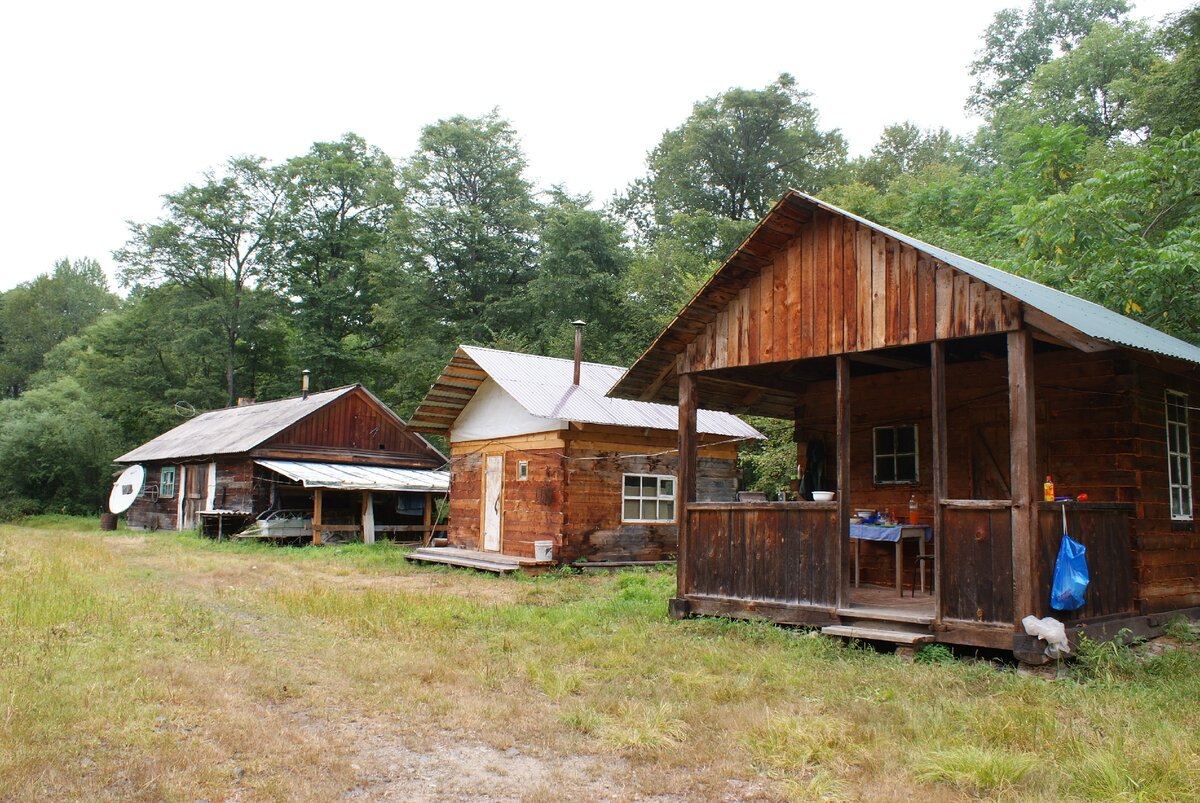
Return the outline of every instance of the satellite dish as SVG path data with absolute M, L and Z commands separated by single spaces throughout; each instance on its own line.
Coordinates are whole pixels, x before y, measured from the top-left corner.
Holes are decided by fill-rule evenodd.
M 175 413 L 182 417 L 189 418 L 194 417 L 197 412 L 193 405 L 186 401 L 182 400 L 176 402 L 174 406 Z
M 145 476 L 145 468 L 140 465 L 134 465 L 125 469 L 116 481 L 110 494 L 109 503 L 109 508 L 112 513 L 117 514 L 124 512 L 130 508 L 141 491 Z

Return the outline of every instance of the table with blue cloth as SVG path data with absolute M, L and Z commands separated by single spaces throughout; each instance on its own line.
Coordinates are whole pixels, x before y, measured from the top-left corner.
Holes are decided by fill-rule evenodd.
M 849 528 L 850 538 L 854 540 L 854 586 L 859 588 L 860 580 L 860 571 L 859 558 L 860 544 L 862 540 L 889 542 L 895 542 L 895 576 L 897 593 L 902 596 L 902 549 L 903 541 L 907 539 L 918 539 L 918 555 L 925 555 L 925 543 L 932 538 L 931 528 L 926 525 L 898 524 L 889 526 L 855 523 L 850 523 Z M 921 572 L 921 589 L 924 593 L 924 573 Z

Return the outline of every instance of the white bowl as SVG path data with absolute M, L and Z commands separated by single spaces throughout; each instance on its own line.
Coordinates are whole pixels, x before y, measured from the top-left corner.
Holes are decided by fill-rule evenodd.
M 835 496 L 835 492 L 829 491 L 813 491 L 812 496 L 814 501 L 819 501 L 824 502 L 833 501 Z

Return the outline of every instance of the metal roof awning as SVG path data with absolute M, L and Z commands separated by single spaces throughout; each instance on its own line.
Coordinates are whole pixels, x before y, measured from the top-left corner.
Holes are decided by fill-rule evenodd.
M 342 490 L 433 492 L 447 492 L 449 488 L 449 471 L 410 469 L 387 467 L 261 459 L 254 462 L 262 466 L 300 483 L 307 488 L 316 488 Z

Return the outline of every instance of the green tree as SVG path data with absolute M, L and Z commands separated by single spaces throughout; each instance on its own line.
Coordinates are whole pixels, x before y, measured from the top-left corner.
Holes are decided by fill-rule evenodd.
M 922 130 L 912 122 L 906 122 L 886 126 L 868 157 L 857 161 L 850 169 L 856 180 L 882 190 L 899 176 L 916 174 L 933 164 L 964 164 L 965 144 L 944 128 Z
M 989 115 L 999 107 L 1027 93 L 1029 84 L 1038 68 L 1054 59 L 1056 55 L 1070 50 L 1093 29 L 1095 23 L 1102 20 L 1117 21 L 1130 10 L 1125 0 L 1033 0 L 1025 11 L 1013 8 L 998 11 L 984 34 L 982 49 L 970 69 L 977 81 L 967 101 L 968 108 Z
M 1200 6 L 1195 6 L 1176 17 L 1158 33 L 1162 48 L 1170 54 L 1169 58 L 1158 61 L 1138 87 L 1137 107 L 1139 123 L 1146 126 L 1152 133 L 1170 134 L 1174 129 L 1184 133 L 1200 128 Z
M 143 224 L 130 223 L 131 239 L 113 256 L 123 267 L 120 277 L 124 285 L 173 283 L 187 289 L 211 314 L 202 325 L 216 328 L 222 336 L 226 399 L 228 405 L 236 403 L 238 358 L 245 322 L 242 308 L 243 300 L 270 261 L 282 202 L 282 189 L 276 176 L 260 158 L 243 157 L 228 161 L 224 175 L 206 174 L 204 182 L 164 196 L 166 215 L 155 223 Z
M 0 345 L 0 378 L 7 394 L 16 397 L 28 386 L 30 377 L 41 368 L 45 355 L 57 344 L 79 332 L 103 314 L 116 308 L 118 298 L 108 291 L 106 278 L 97 261 L 83 258 L 73 262 L 65 258 L 56 263 L 52 272 L 15 287 L 0 298 L 0 329 L 3 333 L 3 341 Z
M 0 477 L 0 517 L 44 511 L 75 513 L 93 513 L 99 510 L 111 484 L 110 468 L 117 440 L 115 426 L 94 410 L 89 396 L 71 378 L 64 378 L 47 387 L 31 389 L 19 398 L 0 402 Z
M 536 210 L 531 184 L 524 177 L 526 162 L 512 126 L 495 111 L 479 118 L 456 116 L 423 128 L 418 149 L 402 172 L 406 189 L 406 215 L 394 255 L 398 270 L 412 274 L 403 280 L 410 288 L 419 286 L 418 307 L 401 310 L 393 306 L 393 319 L 419 315 L 442 321 L 438 340 L 445 344 L 470 340 L 487 342 L 499 332 L 525 330 L 529 321 L 522 297 L 525 287 L 535 274 Z
M 373 326 L 373 308 L 379 300 L 379 283 L 374 280 L 378 262 L 370 257 L 382 247 L 389 222 L 399 198 L 397 170 L 388 156 L 351 132 L 338 141 L 315 143 L 305 155 L 288 160 L 281 170 L 284 204 L 275 229 L 276 255 L 267 274 L 271 285 L 291 300 L 296 334 L 296 362 L 312 370 L 317 387 L 329 387 L 359 381 L 373 367 L 382 345 Z
M 838 130 L 820 131 L 817 111 L 809 102 L 810 93 L 799 90 L 793 77 L 785 73 L 763 90 L 735 88 L 695 104 L 692 114 L 682 125 L 667 132 L 648 158 L 649 175 L 633 184 L 621 206 L 625 216 L 643 225 L 664 225 L 675 215 L 701 212 L 733 220 L 756 220 L 764 215 L 789 186 L 811 192 L 824 185 L 845 162 L 846 144 Z

